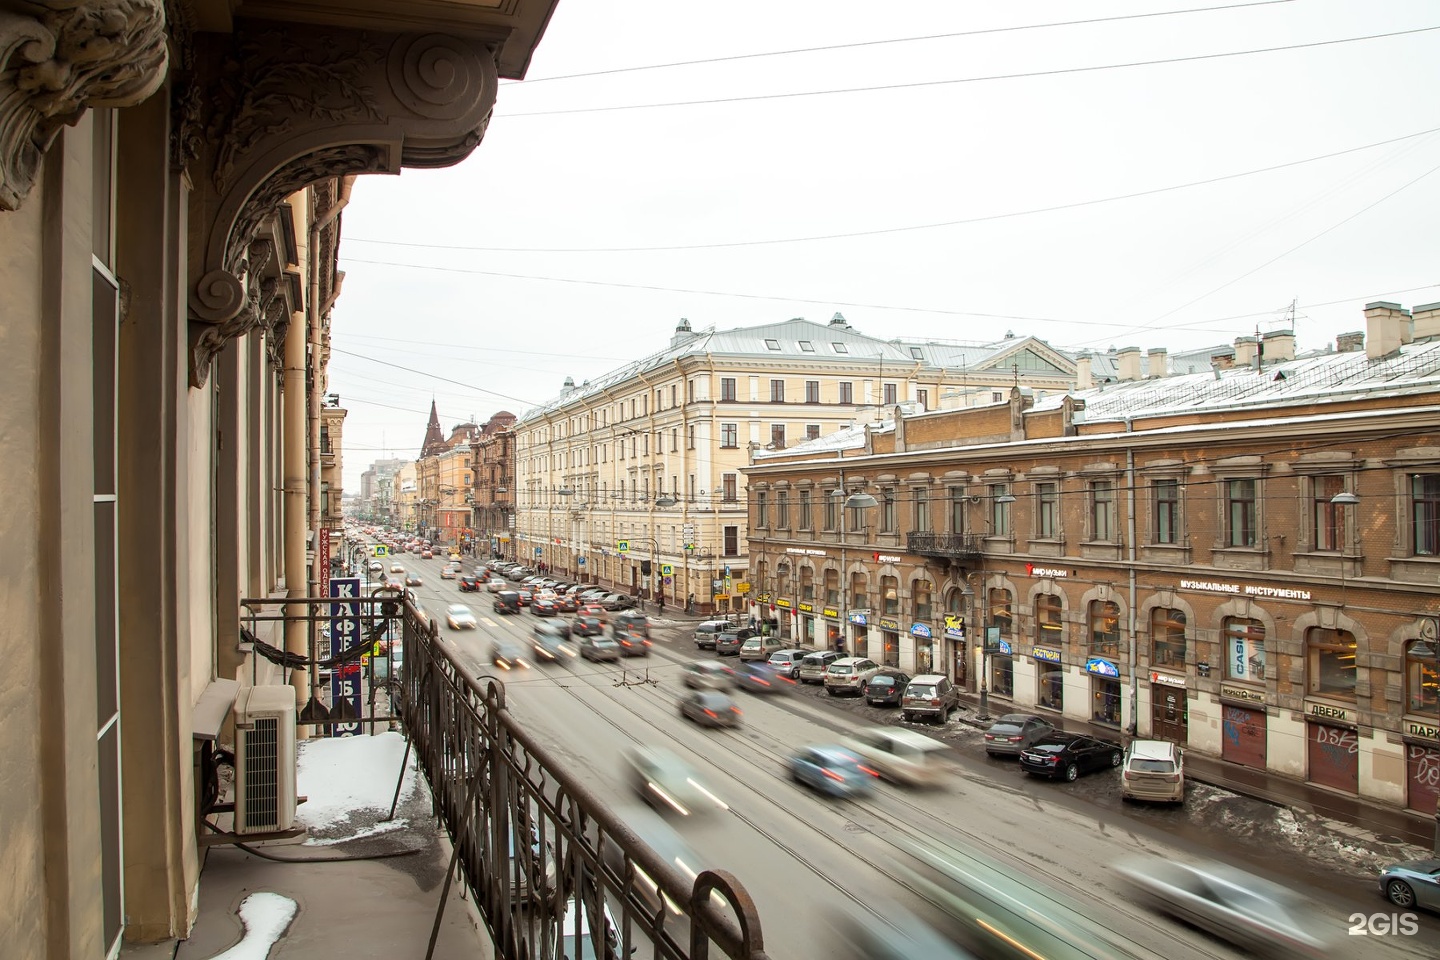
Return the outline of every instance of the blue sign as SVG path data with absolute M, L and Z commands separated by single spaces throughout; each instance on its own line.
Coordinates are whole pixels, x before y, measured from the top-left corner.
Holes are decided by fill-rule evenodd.
M 1000 653 L 1004 655 L 1010 655 L 1014 652 L 1011 645 L 1007 640 L 1001 639 L 998 642 L 998 648 Z
M 543 548 L 538 546 L 534 548 L 534 555 L 541 556 Z
M 586 565 L 586 558 L 582 556 L 577 558 L 577 564 L 582 567 Z
M 944 636 L 956 639 L 965 639 L 966 635 L 963 628 L 950 627 L 946 627 L 943 632 Z
M 342 598 L 357 598 L 360 594 L 360 580 L 356 578 L 330 578 L 329 583 L 329 595 L 340 600 L 330 604 L 331 657 L 349 651 L 362 644 L 359 604 L 353 600 L 346 601 Z M 343 700 L 348 701 L 356 718 L 360 717 L 361 699 L 360 665 L 356 662 L 338 667 L 331 674 L 331 710 Z M 330 725 L 329 735 L 333 737 L 357 736 L 361 728 L 358 721 L 350 723 Z
M 331 710 L 342 701 L 348 701 L 357 720 L 345 723 L 338 723 L 329 725 L 328 737 L 347 737 L 359 735 L 361 731 L 361 725 L 358 719 L 361 715 L 361 669 L 359 663 L 338 666 L 331 674 Z
M 1118 679 L 1119 675 L 1118 667 L 1113 663 L 1107 660 L 1100 658 L 1089 658 L 1086 662 L 1086 671 L 1092 674 L 1105 677 Z
M 913 636 L 924 639 L 931 639 L 933 635 L 931 628 L 927 625 L 922 623 L 913 623 L 908 632 Z
M 848 620 L 853 624 L 860 626 L 868 626 L 868 616 L 864 613 L 850 613 L 848 616 Z
M 1060 651 L 1053 649 L 1041 647 L 1034 647 L 1031 652 L 1032 659 L 1048 662 L 1057 663 L 1061 662 L 1061 656 Z

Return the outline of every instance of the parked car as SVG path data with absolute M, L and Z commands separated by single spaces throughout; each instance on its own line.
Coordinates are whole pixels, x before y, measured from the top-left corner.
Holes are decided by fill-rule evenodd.
M 459 578 L 459 588 L 461 592 L 474 592 L 479 590 L 480 580 L 473 576 L 463 576 Z
M 735 671 L 718 660 L 689 661 L 682 670 L 684 686 L 694 689 L 729 689 L 735 685 Z
M 731 624 L 725 620 L 710 620 L 698 624 L 693 635 L 694 641 L 698 649 L 715 649 L 717 635 L 731 628 Z
M 633 788 L 649 805 L 663 813 L 673 813 L 681 816 L 702 815 L 709 812 L 728 810 L 728 806 L 705 785 L 699 773 L 677 754 L 665 749 L 641 746 L 627 750 L 624 757 L 629 779 Z
M 744 642 L 752 637 L 757 636 L 758 632 L 747 627 L 732 627 L 716 635 L 715 648 L 718 656 L 736 656 Z
M 463 604 L 452 604 L 447 609 L 447 623 L 451 629 L 477 629 L 478 625 L 476 618 L 470 608 Z
M 907 786 L 934 786 L 957 771 L 950 759 L 950 750 L 945 744 L 917 731 L 901 727 L 885 726 L 855 731 L 840 744 L 853 751 L 884 778 Z
M 516 614 L 521 613 L 521 606 L 518 592 L 511 590 L 501 590 L 494 595 L 493 608 L 494 612 L 501 615 Z
M 585 659 L 598 662 L 605 661 L 618 661 L 620 657 L 620 646 L 614 641 L 602 635 L 600 636 L 590 636 L 579 638 L 577 644 L 581 656 Z
M 612 636 L 618 640 L 624 635 L 630 633 L 636 633 L 646 639 L 650 638 L 649 624 L 648 619 L 643 613 L 635 612 L 622 612 L 613 618 L 612 627 Z
M 536 663 L 546 663 L 565 662 L 579 655 L 577 648 L 570 640 L 570 635 L 563 621 L 542 621 L 535 624 L 532 634 L 532 641 Z
M 1129 743 L 1124 752 L 1121 780 L 1122 800 L 1151 800 L 1183 804 L 1185 787 L 1183 752 L 1176 744 L 1165 740 L 1137 739 Z
M 553 599 L 546 597 L 538 597 L 532 599 L 530 606 L 530 610 L 533 615 L 543 617 L 553 617 L 557 615 L 558 611 L 555 603 Z
M 751 661 L 742 661 L 735 669 L 734 673 L 736 678 L 737 686 L 749 692 L 761 694 L 780 693 L 788 692 L 795 687 L 796 682 L 774 670 L 766 663 Z
M 1381 893 L 1392 903 L 1404 909 L 1417 907 L 1440 912 L 1440 858 L 1395 863 L 1386 867 L 1380 873 L 1379 882 Z
M 743 661 L 768 661 L 773 654 L 785 648 L 785 642 L 778 637 L 766 636 L 753 636 L 743 641 L 739 650 L 739 658 Z
M 862 694 L 871 706 L 898 706 L 910 677 L 906 673 L 886 668 L 874 674 L 866 684 Z
M 1139 894 L 1138 898 L 1158 911 L 1203 930 L 1240 948 L 1244 955 L 1289 960 L 1293 958 L 1330 956 L 1335 944 L 1322 937 L 1326 922 L 1306 900 L 1285 888 L 1227 864 L 1215 863 L 1196 864 L 1152 858 L 1124 861 L 1115 868 Z
M 1038 740 L 1019 754 L 1019 765 L 1027 774 L 1074 781 L 1080 774 L 1121 767 L 1123 750 L 1120 744 L 1084 735 L 1053 733 Z
M 789 758 L 789 769 L 793 779 L 821 793 L 841 798 L 868 794 L 873 791 L 878 772 L 864 763 L 858 755 L 845 747 L 834 745 L 816 745 L 802 748 Z
M 782 649 L 771 654 L 768 661 L 769 665 L 780 674 L 792 680 L 797 680 L 800 664 L 803 658 L 808 655 L 811 651 L 800 649 Z
M 617 611 L 631 609 L 635 606 L 635 599 L 627 595 L 615 593 L 608 593 L 600 601 L 600 605 L 604 607 L 607 611 Z
M 948 722 L 950 712 L 959 707 L 959 691 L 946 676 L 935 674 L 926 674 L 913 677 L 905 687 L 900 703 L 901 710 L 905 720 L 909 721 L 925 717 L 940 723 Z
M 596 617 L 589 615 L 579 615 L 573 620 L 571 630 L 575 636 L 594 636 L 603 635 L 605 628 L 603 621 Z
M 604 917 L 605 929 L 602 936 L 591 930 L 589 912 L 573 898 L 568 900 L 561 918 L 558 937 L 563 957 L 584 960 L 595 958 L 619 956 L 622 951 L 620 937 L 609 904 L 602 898 L 600 902 Z
M 808 654 L 801 659 L 797 680 L 801 683 L 816 684 L 823 683 L 828 665 L 841 657 L 840 653 L 833 651 L 817 651 Z
M 682 716 L 703 726 L 724 727 L 738 726 L 741 719 L 741 710 L 727 693 L 713 690 L 698 690 L 685 694 L 678 702 L 679 711 Z
M 1054 727 L 1049 721 L 1039 716 L 1022 714 L 1008 714 L 1001 717 L 987 729 L 984 735 L 984 744 L 988 756 L 993 757 L 1004 755 L 1016 756 L 1041 738 L 1054 732 Z
M 872 676 L 879 672 L 881 668 L 875 661 L 861 657 L 842 657 L 831 662 L 827 668 L 823 681 L 828 695 L 835 696 L 842 692 L 847 692 L 859 696 Z

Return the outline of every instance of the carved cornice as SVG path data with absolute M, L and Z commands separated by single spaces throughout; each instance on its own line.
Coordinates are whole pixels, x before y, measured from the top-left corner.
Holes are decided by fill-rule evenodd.
M 213 356 L 228 340 L 262 324 L 260 278 L 251 272 L 250 247 L 262 227 L 292 193 L 326 179 L 360 173 L 398 173 L 402 166 L 443 167 L 462 161 L 481 140 L 494 103 L 497 78 L 493 51 L 484 41 L 434 34 L 378 34 L 328 27 L 239 22 L 233 37 L 199 36 L 188 89 L 176 91 L 176 158 L 188 166 L 193 184 L 189 262 L 192 385 L 203 385 Z
M 0 210 L 17 210 L 33 187 L 43 156 L 62 127 L 75 122 L 88 107 L 120 107 L 138 104 L 155 92 L 165 77 L 167 62 L 166 23 L 162 0 L 5 0 L 0 9 Z

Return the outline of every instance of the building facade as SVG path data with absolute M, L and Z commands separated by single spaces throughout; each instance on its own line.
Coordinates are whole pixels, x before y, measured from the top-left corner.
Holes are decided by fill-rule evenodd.
M 1012 337 L 981 346 L 875 338 L 858 332 L 838 312 L 827 325 L 800 319 L 740 329 L 696 332 L 682 319 L 668 348 L 579 386 L 569 379 L 559 397 L 522 415 L 514 424 L 514 557 L 627 592 L 708 612 L 740 608 L 750 586 L 743 470 L 756 450 L 785 448 L 862 420 L 878 418 L 890 406 L 902 402 L 930 410 L 992 403 L 1018 383 L 1042 393 L 1069 390 L 1075 377 L 1074 361 L 1038 340 Z
M 806 448 L 761 458 L 747 473 L 756 615 L 771 618 L 798 643 L 844 648 L 909 671 L 943 671 L 1002 710 L 1032 711 L 1179 742 L 1195 750 L 1433 816 L 1440 786 L 1440 304 L 1405 311 L 1393 304 L 1371 304 L 1364 349 L 1250 363 L 1201 374 L 1130 380 L 1033 403 L 1018 390 L 994 409 L 908 415 Z

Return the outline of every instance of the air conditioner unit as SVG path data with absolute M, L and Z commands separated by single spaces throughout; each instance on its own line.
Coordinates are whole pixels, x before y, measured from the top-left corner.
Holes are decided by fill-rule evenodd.
M 290 685 L 249 686 L 241 691 L 234 706 L 236 736 L 235 773 L 234 833 L 243 835 L 286 831 L 292 827 L 296 809 L 296 690 Z

